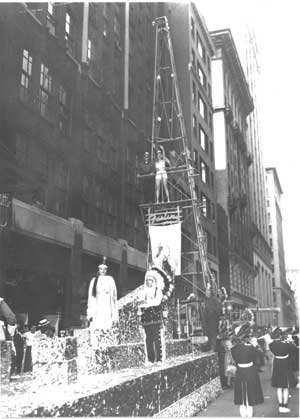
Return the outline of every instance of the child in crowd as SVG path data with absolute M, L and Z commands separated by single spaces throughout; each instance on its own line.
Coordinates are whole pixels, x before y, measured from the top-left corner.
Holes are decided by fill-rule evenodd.
M 232 380 L 234 379 L 236 371 L 236 366 L 231 353 L 231 350 L 233 346 L 232 343 L 231 338 L 228 337 L 227 339 L 223 341 L 223 346 L 225 350 L 224 363 L 224 370 L 225 376 L 227 379 L 227 387 L 231 387 L 232 385 Z

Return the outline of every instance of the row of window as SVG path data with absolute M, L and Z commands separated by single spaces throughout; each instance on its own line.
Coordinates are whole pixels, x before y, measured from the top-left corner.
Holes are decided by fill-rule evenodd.
M 59 106 L 59 114 L 58 123 L 60 130 L 67 134 L 69 125 L 70 113 L 70 98 L 64 86 L 60 83 L 56 86 L 54 84 L 53 77 L 49 68 L 42 62 L 40 65 L 40 72 L 39 87 L 37 99 L 38 108 L 42 116 L 49 117 L 54 114 L 54 97 L 57 92 L 57 98 Z M 22 101 L 29 102 L 35 102 L 33 91 L 34 89 L 32 77 L 33 61 L 32 56 L 27 49 L 23 49 L 22 64 L 20 83 L 20 97 Z M 55 88 L 59 89 L 55 92 Z
M 211 131 L 213 130 L 213 118 L 212 114 L 208 109 L 207 105 L 206 104 L 202 98 L 200 93 L 199 90 L 197 95 L 196 88 L 196 87 L 193 81 L 192 88 L 192 100 L 195 106 L 198 110 L 202 119 L 204 119 L 208 125 Z M 195 137 L 197 136 L 197 119 L 195 115 L 193 115 L 193 129 Z
M 255 295 L 254 285 L 254 281 L 248 278 L 247 274 L 246 273 L 242 271 L 238 271 L 238 270 L 231 267 L 231 271 L 232 285 L 240 292 L 245 295 L 250 297 Z
M 192 66 L 195 70 L 198 78 L 198 80 L 203 88 L 207 93 L 208 96 L 211 101 L 212 99 L 212 95 L 211 86 L 209 82 L 208 83 L 207 78 L 204 72 L 198 59 L 196 61 L 196 57 L 195 52 L 192 47 Z M 197 61 L 197 65 L 196 63 Z
M 216 218 L 215 207 L 214 203 L 210 201 L 208 197 L 202 192 L 200 194 L 201 209 L 201 213 L 204 217 L 213 220 L 211 221 L 215 221 Z
M 195 25 L 194 19 L 191 16 L 191 36 L 194 42 L 195 40 L 196 44 L 196 47 L 198 52 L 204 63 L 206 63 L 209 73 L 210 73 L 211 68 L 210 61 L 210 57 L 207 53 L 206 49 L 203 42 L 202 41 L 198 31 L 196 30 Z
M 78 58 L 76 53 L 79 53 L 76 43 L 76 39 L 81 37 L 76 32 L 76 28 L 75 21 L 70 10 L 67 10 L 65 14 L 64 27 L 64 35 L 68 50 L 74 58 Z M 48 3 L 46 14 L 46 25 L 51 35 L 55 36 L 57 24 L 56 15 L 57 6 L 53 3 Z M 115 45 L 121 50 L 121 24 L 119 7 L 116 6 L 113 21 L 113 29 Z M 103 38 L 107 41 L 108 33 L 108 14 L 107 10 L 110 5 L 109 3 L 103 3 L 102 14 L 103 12 Z M 87 57 L 90 62 L 94 59 L 95 47 L 95 42 L 89 34 L 87 53 Z M 95 20 L 96 10 L 91 3 L 89 16 L 92 24 Z M 31 4 L 27 5 L 31 8 Z M 96 26 L 98 30 L 98 23 Z M 33 12 L 35 13 L 33 8 Z
M 202 149 L 203 150 L 208 154 L 210 154 L 210 158 L 212 162 L 214 159 L 214 153 L 213 144 L 211 141 L 209 144 L 209 140 L 208 136 L 203 129 L 200 123 L 197 124 L 197 119 L 195 115 L 193 115 L 193 130 L 194 138 L 196 138 Z
M 201 182 L 214 188 L 214 176 L 213 172 L 210 173 L 209 167 L 204 161 L 198 154 L 197 150 L 194 149 L 193 157 L 194 163 L 194 167 L 199 171 L 200 177 Z

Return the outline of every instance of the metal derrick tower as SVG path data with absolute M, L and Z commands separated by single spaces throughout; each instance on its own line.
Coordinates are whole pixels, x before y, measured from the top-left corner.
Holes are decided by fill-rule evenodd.
M 151 158 L 154 159 L 155 151 L 163 145 L 168 162 L 167 172 L 170 201 L 166 202 L 141 204 L 145 224 L 147 231 L 152 219 L 155 215 L 164 219 L 163 224 L 168 224 L 170 218 L 177 216 L 181 224 L 182 247 L 181 260 L 181 274 L 179 278 L 191 287 L 194 293 L 200 297 L 208 285 L 215 286 L 215 279 L 209 267 L 207 256 L 206 241 L 206 235 L 202 225 L 201 204 L 196 190 L 195 179 L 199 174 L 194 166 L 189 147 L 189 143 L 186 133 L 174 58 L 169 25 L 166 17 L 159 17 L 153 22 L 156 32 L 154 82 L 151 151 Z M 150 239 L 148 233 L 148 264 L 151 260 L 151 252 Z

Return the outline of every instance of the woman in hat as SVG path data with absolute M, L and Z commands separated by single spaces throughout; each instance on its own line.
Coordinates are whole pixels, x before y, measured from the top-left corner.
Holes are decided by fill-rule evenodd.
M 90 329 L 95 330 L 102 330 L 107 331 L 112 328 L 113 323 L 118 321 L 117 296 L 117 292 L 115 282 L 112 276 L 107 276 L 107 270 L 106 259 L 104 256 L 102 264 L 98 266 L 98 275 L 92 279 L 89 286 L 88 296 L 87 317 Z
M 272 334 L 273 341 L 269 345 L 270 349 L 274 355 L 273 366 L 273 370 L 271 382 L 272 387 L 277 388 L 277 395 L 279 406 L 279 412 L 284 413 L 290 412 L 288 406 L 289 388 L 295 386 L 295 381 L 294 376 L 292 371 L 291 356 L 293 349 L 291 343 L 285 341 L 285 335 L 280 328 L 276 328 Z
M 237 367 L 236 376 L 234 386 L 234 404 L 239 405 L 240 407 L 240 417 L 253 417 L 253 406 L 264 402 L 264 400 L 259 376 L 255 366 L 256 356 L 255 348 L 249 342 L 251 335 L 251 328 L 250 323 L 245 323 L 234 330 L 238 341 L 236 345 L 231 350 L 232 355 Z

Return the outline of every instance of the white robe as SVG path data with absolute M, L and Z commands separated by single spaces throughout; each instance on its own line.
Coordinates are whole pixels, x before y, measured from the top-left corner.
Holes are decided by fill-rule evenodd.
M 97 330 L 107 330 L 111 329 L 113 322 L 118 321 L 117 297 L 117 293 L 116 286 L 114 280 L 111 276 L 103 275 L 99 275 L 97 284 L 96 293 L 96 298 L 92 294 L 93 286 L 96 279 L 95 277 L 90 281 L 88 296 L 87 319 L 93 319 L 90 325 L 90 329 Z

